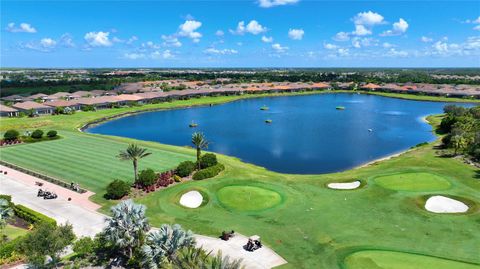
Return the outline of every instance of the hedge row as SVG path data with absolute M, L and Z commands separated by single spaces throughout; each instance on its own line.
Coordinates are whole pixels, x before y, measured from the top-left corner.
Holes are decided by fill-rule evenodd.
M 20 245 L 20 244 L 25 237 L 23 236 L 19 237 L 18 237 L 13 240 L 6 242 L 1 243 L 0 246 L 0 260 L 6 259 L 11 257 L 16 250 L 18 249 L 18 245 Z M 1 261 L 0 264 L 2 264 Z
M 15 205 L 13 208 L 15 215 L 24 220 L 28 222 L 33 224 L 42 223 L 48 223 L 54 225 L 56 225 L 56 221 L 53 219 L 36 211 L 33 210 L 22 205 Z
M 219 173 L 225 169 L 224 165 L 219 163 L 213 166 L 203 169 L 200 170 L 194 174 L 192 178 L 195 180 L 200 180 L 217 176 Z

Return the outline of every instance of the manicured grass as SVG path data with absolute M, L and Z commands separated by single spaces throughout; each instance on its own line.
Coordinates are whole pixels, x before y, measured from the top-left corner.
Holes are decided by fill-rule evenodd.
M 390 190 L 376 184 L 374 179 L 380 176 L 411 173 L 424 173 L 433 174 L 450 181 L 450 188 L 440 193 L 447 195 L 463 197 L 479 204 L 480 183 L 478 170 L 455 159 L 439 157 L 431 144 L 417 148 L 398 157 L 366 167 L 333 174 L 317 175 L 292 175 L 275 173 L 260 167 L 242 162 L 236 158 L 219 155 L 218 160 L 227 167 L 220 175 L 212 179 L 184 182 L 136 199 L 140 203 L 145 204 L 150 222 L 155 226 L 165 223 L 177 223 L 197 233 L 218 236 L 225 230 L 233 230 L 246 235 L 259 235 L 264 243 L 272 248 L 289 262 L 284 268 L 325 268 L 338 269 L 343 267 L 343 258 L 354 252 L 367 249 L 381 249 L 408 252 L 479 264 L 480 235 L 478 231 L 480 220 L 479 211 L 463 215 L 448 215 L 430 214 L 417 206 L 418 199 L 429 193 L 420 193 Z M 58 129 L 63 139 L 26 145 L 20 145 L 0 149 L 1 159 L 70 181 L 77 181 L 83 186 L 99 193 L 94 199 L 106 207 L 102 208 L 103 213 L 111 203 L 101 198 L 105 186 L 112 178 L 133 179 L 131 163 L 117 160 L 115 156 L 119 150 L 126 147 L 130 139 L 84 134 L 72 130 L 91 120 L 121 112 L 131 111 L 136 108 L 80 113 L 70 116 L 57 116 L 28 119 L 0 119 L 0 131 L 13 127 L 35 129 L 39 124 L 45 129 Z M 282 203 L 266 210 L 254 211 L 231 210 L 220 202 L 221 190 L 233 186 L 258 187 L 281 194 Z M 152 142 L 135 141 L 154 153 L 140 162 L 141 168 L 151 167 L 157 170 L 172 168 L 182 160 L 194 158 L 194 150 L 185 148 L 163 145 Z M 178 204 L 180 194 L 192 189 L 199 190 L 209 198 L 208 203 L 197 209 L 187 209 Z M 231 101 L 239 97 L 220 97 L 195 99 L 150 106 L 163 108 Z M 329 182 L 345 182 L 358 179 L 368 183 L 365 187 L 347 192 L 327 189 L 325 184 Z M 440 117 L 429 117 L 436 125 Z M 225 200 L 238 199 L 231 196 Z M 455 265 L 449 268 L 456 269 Z
M 389 251 L 379 251 L 374 250 L 370 251 L 363 251 L 357 252 L 347 257 L 345 264 L 346 264 L 346 269 L 421 269 L 479 269 L 480 265 L 469 264 L 460 262 L 421 255 Z
M 403 191 L 436 191 L 449 189 L 451 185 L 447 179 L 431 173 L 419 172 L 413 173 L 404 173 L 388 175 L 382 176 L 375 178 L 375 182 L 381 186 L 388 189 Z
M 281 195 L 277 192 L 263 188 L 251 186 L 241 185 L 236 186 L 227 186 L 220 189 L 217 193 L 217 197 L 220 203 L 229 209 L 241 211 L 255 211 L 267 209 L 271 208 L 281 203 L 282 199 Z
M 0 151 L 2 160 L 57 178 L 62 179 L 68 183 L 77 182 L 83 187 L 100 194 L 104 193 L 106 185 L 114 179 L 133 181 L 133 167 L 131 162 L 118 160 L 117 156 L 120 150 L 124 150 L 128 145 L 129 139 L 110 139 L 106 137 L 90 135 L 76 132 L 62 131 L 63 139 L 52 141 L 20 145 L 4 148 Z M 168 151 L 154 147 L 150 147 L 151 155 L 139 161 L 139 169 L 151 168 L 157 171 L 162 171 L 175 168 L 180 162 L 189 159 L 193 160 L 193 156 L 189 155 L 189 150 L 185 149 L 181 152 L 177 151 Z M 150 144 L 147 142 L 139 143 L 143 145 Z
M 0 234 L 3 235 L 7 235 L 8 239 L 8 240 L 12 240 L 16 238 L 27 234 L 28 232 L 28 230 L 21 228 L 8 224 L 4 227 L 4 228 L 0 230 Z

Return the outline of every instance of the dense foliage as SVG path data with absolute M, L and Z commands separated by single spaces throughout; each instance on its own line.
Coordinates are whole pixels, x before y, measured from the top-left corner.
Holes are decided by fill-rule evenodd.
M 453 149 L 455 155 L 459 153 L 466 154 L 477 160 L 480 160 L 480 106 L 468 108 L 453 105 L 449 105 L 444 108 L 445 115 L 439 127 L 439 131 L 446 134 L 442 140 L 445 147 Z
M 215 165 L 218 163 L 217 160 L 216 155 L 212 153 L 206 153 L 200 157 L 200 165 L 201 169 L 204 169 Z
M 200 180 L 214 177 L 218 175 L 219 173 L 225 169 L 224 165 L 220 164 L 215 164 L 217 165 L 208 168 L 202 169 L 198 171 L 194 174 L 192 178 L 195 180 Z
M 152 185 L 156 182 L 157 176 L 155 172 L 151 169 L 149 169 L 151 168 L 140 171 L 138 178 L 138 179 L 135 183 L 140 186 L 147 187 Z
M 130 184 L 124 181 L 116 179 L 107 185 L 105 197 L 108 199 L 120 199 L 129 194 L 130 192 Z
M 46 223 L 50 225 L 56 225 L 56 221 L 53 219 L 45 215 L 31 209 L 19 204 L 13 206 L 13 208 L 15 215 L 21 218 L 30 223 L 35 224 L 41 224 Z
M 42 130 L 38 129 L 36 130 L 31 133 L 31 137 L 35 139 L 41 139 L 43 136 L 44 132 Z
M 51 130 L 47 132 L 47 137 L 52 138 L 57 136 L 57 131 L 53 130 Z
M 182 161 L 177 167 L 175 171 L 175 174 L 181 177 L 186 177 L 190 175 L 195 169 L 195 163 L 191 161 Z
M 4 139 L 9 141 L 12 140 L 16 140 L 19 136 L 20 135 L 18 131 L 13 129 L 9 130 L 4 133 Z

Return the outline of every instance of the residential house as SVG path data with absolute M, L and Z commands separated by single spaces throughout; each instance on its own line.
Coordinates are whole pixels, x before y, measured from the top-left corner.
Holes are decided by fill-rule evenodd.
M 28 114 L 31 110 L 32 111 L 34 115 L 41 115 L 52 114 L 54 109 L 52 107 L 39 103 L 32 101 L 26 101 L 24 102 L 17 103 L 12 106 L 12 107 Z

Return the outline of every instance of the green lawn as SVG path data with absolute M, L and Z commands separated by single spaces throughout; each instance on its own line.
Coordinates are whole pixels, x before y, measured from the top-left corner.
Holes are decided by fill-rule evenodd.
M 476 210 L 470 214 L 446 215 L 427 213 L 418 202 L 427 194 L 442 194 L 465 198 L 479 204 L 480 183 L 478 170 L 455 159 L 438 157 L 432 144 L 417 148 L 398 157 L 362 168 L 333 174 L 317 175 L 292 175 L 275 173 L 260 167 L 242 162 L 235 158 L 219 155 L 219 161 L 227 167 L 218 177 L 201 181 L 188 181 L 136 199 L 148 207 L 147 214 L 154 227 L 164 223 L 179 223 L 197 233 L 218 236 L 225 230 L 234 230 L 246 235 L 260 235 L 263 242 L 284 257 L 289 263 L 281 268 L 313 268 L 344 269 L 344 259 L 354 252 L 375 249 L 413 253 L 470 263 L 480 264 L 480 232 L 480 212 Z M 13 127 L 31 129 L 42 125 L 44 129 L 57 128 L 63 139 L 0 149 L 1 159 L 69 181 L 77 181 L 83 186 L 99 193 L 93 200 L 104 205 L 103 213 L 111 203 L 104 200 L 101 196 L 107 183 L 114 178 L 129 179 L 133 178 L 131 163 L 119 161 L 115 157 L 119 150 L 125 148 L 131 139 L 83 134 L 73 129 L 94 119 L 136 109 L 135 108 L 82 113 L 71 116 L 57 116 L 28 119 L 0 119 L 0 131 Z M 141 168 L 150 167 L 156 170 L 171 168 L 183 160 L 194 158 L 194 150 L 150 142 L 136 141 L 154 153 L 140 162 Z M 449 182 L 450 187 L 438 189 L 438 185 L 445 186 L 442 180 L 429 179 L 428 188 L 434 186 L 435 191 L 421 193 L 387 188 L 377 185 L 375 178 L 400 174 L 417 175 L 434 175 Z M 201 208 L 187 209 L 178 204 L 180 194 L 192 189 L 197 189 L 209 199 Z M 362 188 L 346 192 L 328 189 L 325 184 L 329 182 L 347 182 L 359 179 L 367 184 Z M 175 106 L 196 105 L 235 100 L 228 97 L 219 97 L 223 99 L 204 98 L 168 103 L 161 106 Z M 456 264 L 447 264 L 445 268 L 456 269 Z M 439 117 L 431 117 L 437 125 Z
M 5 235 L 7 235 L 8 239 L 8 240 L 12 240 L 16 238 L 27 234 L 28 232 L 28 230 L 21 228 L 8 224 L 2 229 L 0 229 L 0 234 Z
M 373 250 L 371 251 L 360 251 L 348 256 L 345 262 L 346 266 L 346 269 L 449 269 L 453 268 L 458 269 L 479 269 L 480 266 L 461 262 L 420 255 L 398 252 Z
M 375 178 L 375 182 L 381 186 L 388 189 L 404 191 L 437 191 L 449 189 L 451 185 L 449 181 L 443 177 L 431 173 L 419 172 L 415 172 L 413 173 L 402 173 L 382 176 Z
M 221 205 L 224 205 L 227 209 L 231 209 L 241 211 L 255 211 L 268 209 L 273 207 L 281 203 L 282 199 L 281 195 L 277 192 L 260 187 L 255 186 L 243 185 L 237 185 L 233 186 L 228 186 L 224 187 L 217 191 L 216 196 Z

